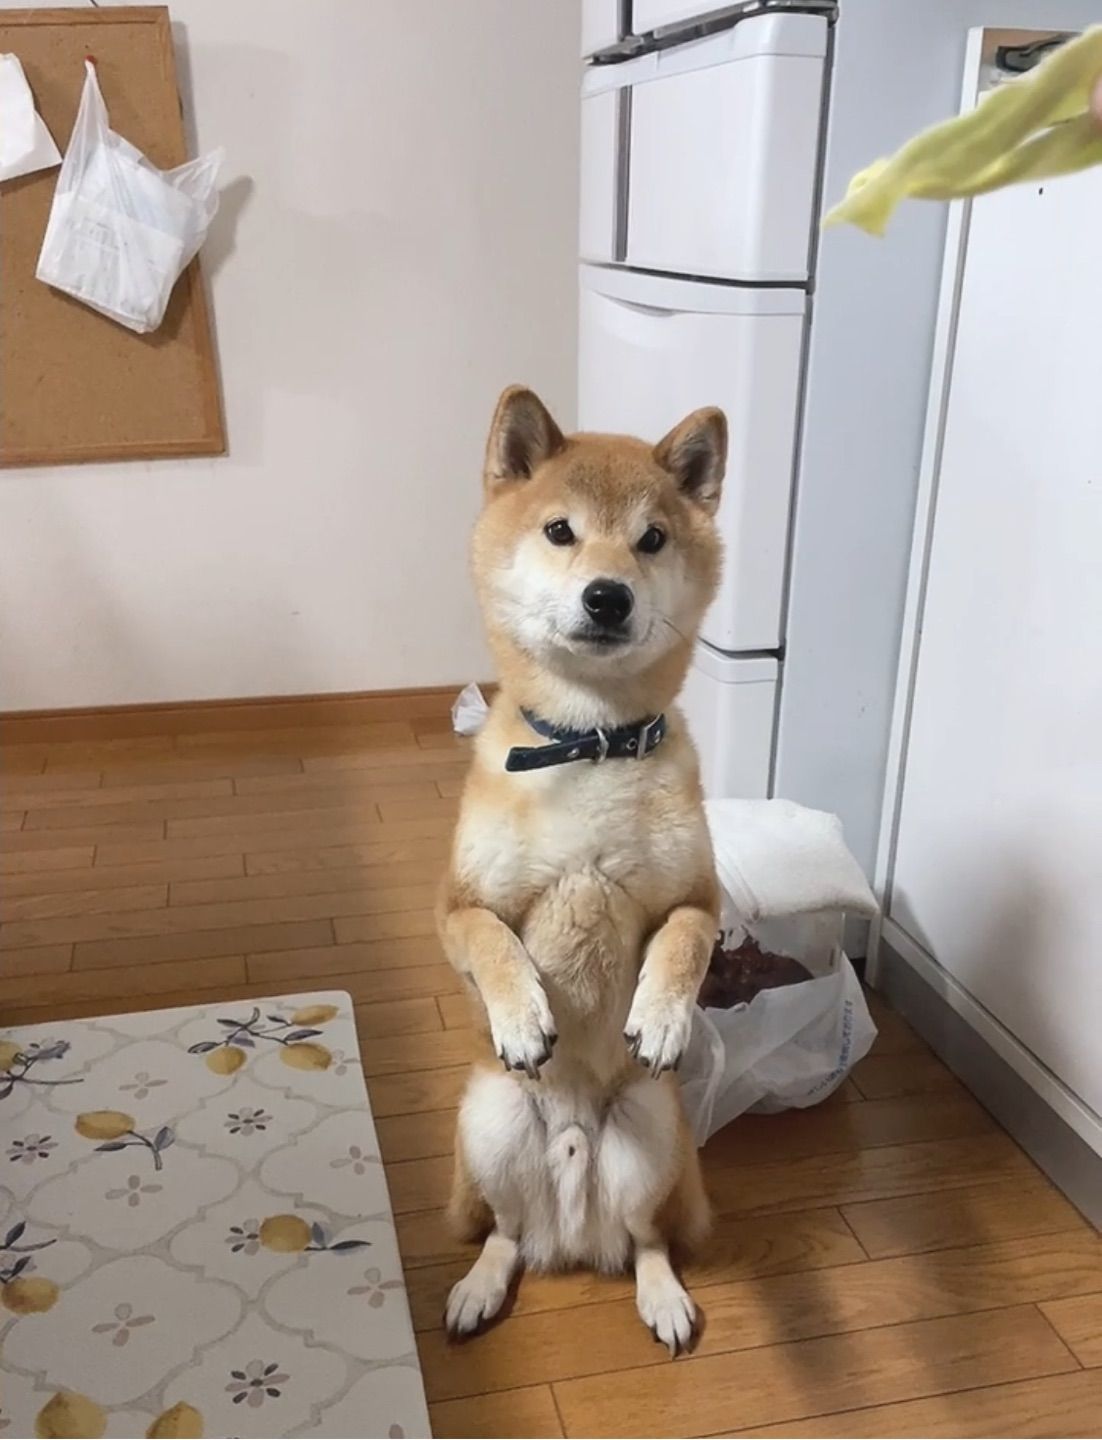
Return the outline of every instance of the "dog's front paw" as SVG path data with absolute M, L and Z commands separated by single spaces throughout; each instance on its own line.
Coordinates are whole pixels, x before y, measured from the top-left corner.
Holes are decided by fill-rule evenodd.
M 665 1071 L 677 1067 L 688 1044 L 691 1029 L 693 1004 L 670 996 L 649 983 L 645 974 L 638 984 L 625 1028 L 624 1036 L 632 1055 L 656 1077 Z
M 531 975 L 508 1000 L 487 1007 L 493 1042 L 499 1057 L 507 1069 L 525 1071 L 531 1079 L 537 1079 L 539 1067 L 548 1061 L 557 1039 L 556 1027 L 546 994 L 534 970 Z

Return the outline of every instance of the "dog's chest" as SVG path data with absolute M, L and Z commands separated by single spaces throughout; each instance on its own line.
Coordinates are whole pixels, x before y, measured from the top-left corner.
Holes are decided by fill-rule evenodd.
M 459 856 L 461 867 L 490 907 L 514 924 L 535 907 L 555 901 L 596 923 L 599 912 L 637 910 L 642 924 L 679 901 L 699 870 L 702 820 L 695 806 L 684 799 L 668 774 L 646 762 L 617 761 L 568 767 L 541 775 L 519 804 L 483 806 L 465 812 L 460 823 Z

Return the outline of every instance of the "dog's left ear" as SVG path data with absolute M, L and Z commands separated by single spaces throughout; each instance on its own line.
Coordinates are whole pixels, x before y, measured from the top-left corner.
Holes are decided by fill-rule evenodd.
M 671 430 L 654 448 L 654 455 L 659 464 L 672 474 L 683 494 L 710 514 L 714 514 L 719 502 L 727 455 L 727 422 L 722 410 L 711 407 L 695 411 Z
M 510 386 L 500 397 L 491 426 L 487 446 L 484 476 L 488 491 L 505 481 L 524 479 L 531 476 L 541 463 L 560 450 L 565 442 L 561 431 L 539 397 L 531 390 L 521 386 Z

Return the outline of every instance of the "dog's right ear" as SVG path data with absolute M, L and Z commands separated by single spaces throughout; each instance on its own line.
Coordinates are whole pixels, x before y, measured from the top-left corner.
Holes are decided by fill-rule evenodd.
M 491 491 L 504 482 L 529 478 L 540 464 L 563 447 L 564 437 L 546 407 L 534 392 L 522 386 L 511 386 L 504 391 L 497 404 L 488 439 L 484 475 L 486 490 Z

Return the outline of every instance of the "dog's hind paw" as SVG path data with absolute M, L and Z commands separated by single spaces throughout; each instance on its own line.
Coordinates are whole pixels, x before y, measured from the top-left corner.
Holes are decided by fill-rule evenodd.
M 534 973 L 525 994 L 512 998 L 507 1004 L 487 1008 L 494 1045 L 499 1057 L 507 1069 L 525 1072 L 531 1079 L 538 1079 L 539 1068 L 549 1060 L 558 1037 L 554 1020 L 546 994 Z
M 656 1077 L 666 1071 L 677 1067 L 689 1042 L 692 1023 L 692 1003 L 687 1005 L 663 995 L 649 985 L 644 974 L 637 988 L 624 1030 L 624 1038 L 632 1055 Z

